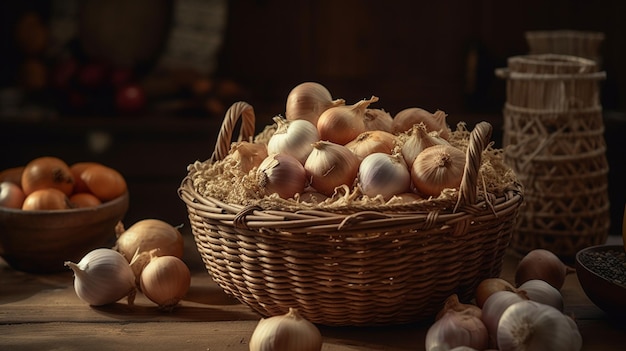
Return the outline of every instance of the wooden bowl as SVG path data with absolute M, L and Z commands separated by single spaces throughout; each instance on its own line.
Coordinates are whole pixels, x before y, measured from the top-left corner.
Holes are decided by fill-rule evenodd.
M 112 246 L 115 240 L 115 226 L 122 220 L 128 209 L 129 203 L 128 192 L 123 195 L 93 208 L 87 208 L 47 211 L 25 211 L 17 209 L 0 208 L 0 256 L 5 259 L 10 266 L 18 270 L 31 273 L 48 273 L 59 272 L 67 269 L 63 263 L 68 260 L 76 262 L 91 250 L 99 247 Z
M 615 317 L 622 318 L 626 318 L 626 282 L 618 284 L 608 279 L 589 266 L 584 264 L 582 259 L 583 255 L 593 252 L 607 251 L 609 250 L 624 251 L 624 245 L 599 245 L 586 248 L 579 251 L 576 255 L 576 271 L 581 285 L 585 293 L 593 303 L 608 314 Z

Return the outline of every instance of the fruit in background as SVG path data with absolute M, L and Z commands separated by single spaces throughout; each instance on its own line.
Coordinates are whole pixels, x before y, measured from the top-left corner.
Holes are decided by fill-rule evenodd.
M 0 182 L 4 182 L 5 181 L 11 182 L 19 186 L 21 186 L 21 181 L 22 173 L 24 169 L 24 166 L 17 166 L 19 167 L 14 167 L 3 170 L 0 173 Z
M 136 84 L 127 84 L 117 89 L 115 96 L 115 100 L 116 108 L 121 112 L 138 112 L 145 106 L 146 102 L 146 98 L 145 93 L 142 87 Z
M 89 62 L 80 68 L 78 74 L 78 81 L 80 85 L 89 88 L 94 89 L 102 87 L 107 83 L 108 68 L 105 64 L 97 62 Z
M 74 179 L 68 165 L 62 160 L 56 157 L 48 156 L 43 156 L 31 160 L 24 168 L 21 179 L 21 185 L 22 189 L 27 196 L 37 190 L 48 188 L 54 188 L 60 191 L 66 195 L 71 195 L 74 185 Z
M 96 207 L 102 203 L 95 195 L 88 193 L 76 193 L 70 196 L 69 200 L 73 208 L 77 208 Z
M 72 81 L 77 75 L 79 70 L 79 66 L 77 60 L 71 57 L 59 62 L 55 65 L 51 72 L 50 80 L 52 85 L 55 89 L 62 90 L 66 90 L 70 88 Z
M 110 83 L 113 87 L 118 88 L 131 83 L 134 79 L 134 73 L 131 68 L 123 67 L 114 67 L 111 72 L 110 77 Z
M 13 183 L 8 181 L 4 181 L 0 183 L 0 207 L 14 208 L 18 209 L 22 208 L 23 203 L 25 199 L 25 195 L 19 185 Z
M 22 210 L 50 210 L 69 209 L 70 205 L 69 200 L 66 194 L 59 190 L 54 188 L 46 188 L 37 190 L 26 196 L 26 197 L 22 206 Z

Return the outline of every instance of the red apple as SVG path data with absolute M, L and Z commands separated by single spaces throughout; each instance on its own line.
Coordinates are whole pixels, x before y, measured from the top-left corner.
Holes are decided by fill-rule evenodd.
M 146 102 L 146 98 L 145 93 L 142 87 L 136 84 L 127 84 L 117 89 L 115 98 L 116 104 L 117 109 L 122 112 L 136 112 L 142 109 Z

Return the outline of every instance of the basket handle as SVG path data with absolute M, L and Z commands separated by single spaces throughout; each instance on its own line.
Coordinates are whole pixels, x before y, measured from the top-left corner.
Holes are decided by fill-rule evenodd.
M 466 160 L 464 172 L 462 177 L 458 199 L 454 211 L 461 207 L 475 204 L 477 199 L 477 187 L 479 170 L 481 165 L 482 157 L 482 153 L 489 144 L 491 139 L 492 130 L 492 126 L 489 122 L 482 121 L 477 124 L 470 134 L 468 148 L 466 154 Z
M 249 104 L 242 101 L 234 103 L 226 112 L 217 139 L 215 149 L 211 157 L 211 162 L 213 163 L 224 159 L 229 153 L 231 146 L 233 132 L 240 118 L 242 119 L 238 139 L 238 141 L 246 141 L 253 137 L 254 137 L 255 127 L 255 115 L 253 107 Z

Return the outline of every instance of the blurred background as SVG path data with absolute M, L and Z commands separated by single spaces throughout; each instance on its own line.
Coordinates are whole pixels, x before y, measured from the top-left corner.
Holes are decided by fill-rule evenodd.
M 174 224 L 186 222 L 186 211 L 176 192 L 189 163 L 210 158 L 225 110 L 235 101 L 245 100 L 255 108 L 258 132 L 277 114 L 284 114 L 285 99 L 291 88 L 304 81 L 318 81 L 326 86 L 335 98 L 344 98 L 349 104 L 376 94 L 380 99 L 376 106 L 394 114 L 407 107 L 445 110 L 453 127 L 459 120 L 471 124 L 485 119 L 494 125 L 496 143 L 501 142 L 502 110 L 506 97 L 506 82 L 494 74 L 495 69 L 506 67 L 508 57 L 529 54 L 526 31 L 566 29 L 601 33 L 603 37 L 596 60 L 608 76 L 601 84 L 601 99 L 604 110 L 612 212 L 612 234 L 619 233 L 626 195 L 623 134 L 626 130 L 626 25 L 623 20 L 626 2 L 618 0 L 497 1 L 493 0 L 445 1 L 287 0 L 81 0 L 7 0 L 0 2 L 0 169 L 23 165 L 36 156 L 53 155 L 70 162 L 99 161 L 119 170 L 128 180 L 132 205 L 125 221 L 131 223 L 144 218 L 159 218 Z

